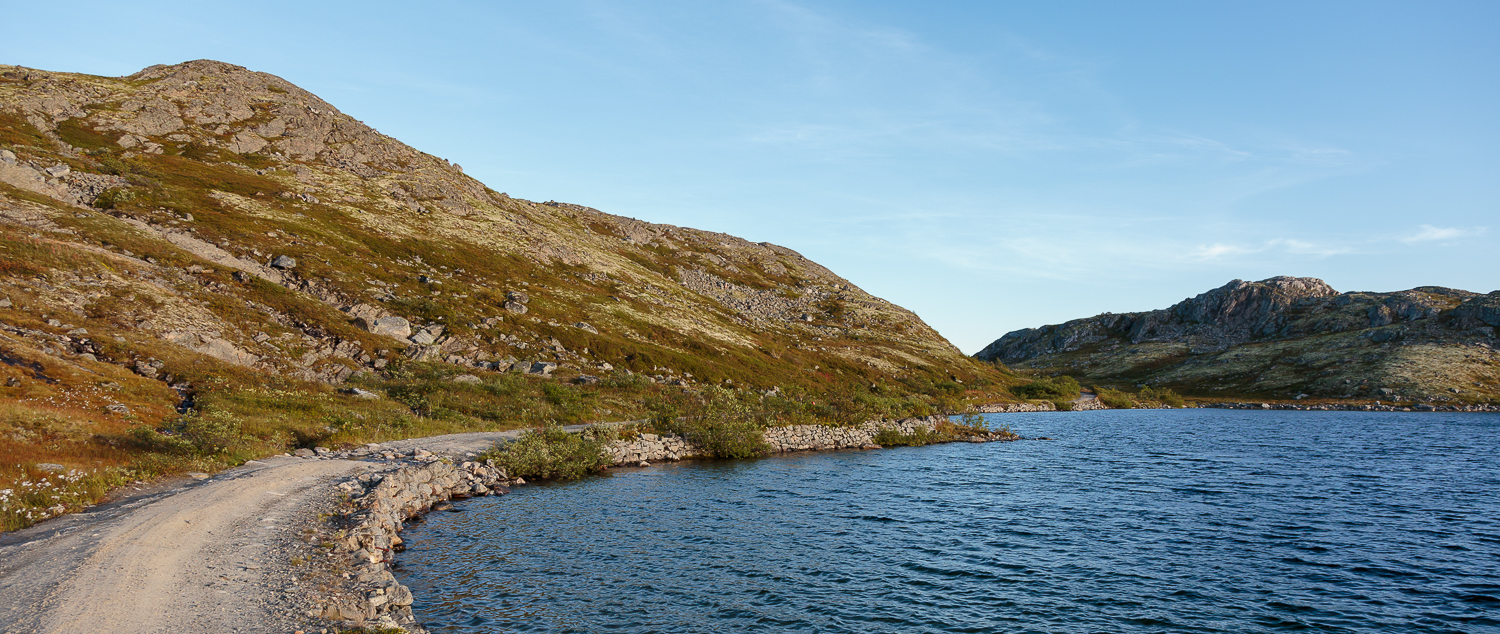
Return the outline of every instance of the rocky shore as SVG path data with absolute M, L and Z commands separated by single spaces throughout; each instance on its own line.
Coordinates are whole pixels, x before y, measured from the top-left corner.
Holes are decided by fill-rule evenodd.
M 940 423 L 949 422 L 946 416 L 939 415 L 917 418 L 908 418 L 890 421 L 869 421 L 856 426 L 840 427 L 821 425 L 802 425 L 772 428 L 765 431 L 764 438 L 773 453 L 854 449 L 880 449 L 874 438 L 883 430 L 891 430 L 904 435 L 913 435 L 921 429 L 932 433 Z M 617 441 L 606 448 L 613 465 L 648 465 L 652 461 L 669 461 L 702 457 L 708 455 L 704 449 L 675 434 L 642 434 L 633 439 Z M 963 439 L 973 442 L 986 442 L 1014 439 L 1000 434 L 986 434 Z M 1020 411 L 1051 411 L 1047 410 L 1015 410 Z
M 356 475 L 339 480 L 332 488 L 347 498 L 326 530 L 325 547 L 332 547 L 335 585 L 316 598 L 314 607 L 302 615 L 351 627 L 402 629 L 411 632 L 423 632 L 411 610 L 412 594 L 393 574 L 394 557 L 404 548 L 400 533 L 409 522 L 430 511 L 451 509 L 451 501 L 476 496 L 505 494 L 524 480 L 512 479 L 493 463 L 470 460 L 474 452 L 434 453 L 421 448 L 406 448 L 411 443 L 390 443 L 343 451 L 299 450 L 298 457 L 319 460 L 365 460 L 368 467 Z M 768 429 L 764 436 L 773 453 L 880 448 L 874 438 L 884 429 L 907 435 L 934 431 L 949 419 L 942 415 L 886 421 L 871 421 L 855 426 L 800 425 Z M 676 434 L 646 434 L 612 443 L 605 448 L 612 466 L 648 466 L 653 462 L 682 460 L 707 457 L 705 449 Z M 1500 411 L 1496 406 L 1418 406 L 1318 404 L 1286 404 L 1223 402 L 1199 406 L 1233 409 L 1347 411 Z M 981 406 L 981 413 L 1011 413 L 1057 411 L 1053 403 L 1010 403 Z M 1096 399 L 1079 399 L 1074 410 L 1108 409 Z M 1009 440 L 1015 437 L 990 434 L 959 439 L 971 442 Z
M 413 599 L 410 590 L 400 584 L 393 574 L 393 561 L 404 545 L 399 534 L 412 519 L 430 511 L 451 509 L 450 501 L 476 496 L 505 494 L 525 480 L 511 478 L 491 462 L 482 463 L 467 459 L 463 452 L 435 453 L 422 448 L 403 449 L 400 442 L 343 451 L 299 449 L 297 457 L 316 460 L 366 460 L 378 466 L 337 482 L 333 489 L 347 497 L 322 543 L 332 547 L 336 560 L 333 565 L 342 581 L 318 598 L 316 606 L 304 615 L 348 626 L 422 631 L 410 609 Z M 948 420 L 945 415 L 887 421 L 872 421 L 849 427 L 806 425 L 767 429 L 764 437 L 775 453 L 844 449 L 879 449 L 874 436 L 886 429 L 910 436 L 922 429 L 931 432 Z M 612 443 L 606 450 L 615 466 L 649 466 L 650 462 L 706 457 L 705 449 L 674 434 L 641 434 L 632 439 Z M 961 438 L 972 443 L 1015 439 L 995 433 Z
M 351 496 L 342 516 L 335 521 L 339 529 L 333 538 L 334 551 L 348 556 L 347 584 L 342 592 L 329 596 L 321 608 L 307 614 L 355 627 L 398 628 L 420 633 L 410 608 L 413 601 L 411 592 L 397 581 L 392 572 L 394 554 L 402 550 L 403 542 L 399 535 L 407 521 L 428 511 L 448 507 L 449 500 L 486 495 L 502 495 L 509 492 L 507 485 L 521 482 L 508 480 L 505 472 L 493 465 L 467 461 L 456 464 L 424 450 L 414 448 L 403 463 L 392 464 L 387 470 L 365 473 L 340 483 L 336 489 Z

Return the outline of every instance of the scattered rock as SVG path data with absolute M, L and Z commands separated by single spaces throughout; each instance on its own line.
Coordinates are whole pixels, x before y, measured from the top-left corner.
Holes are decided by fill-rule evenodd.
M 129 407 L 123 404 L 112 404 L 105 407 L 106 410 L 112 413 L 120 414 L 122 415 L 129 414 L 131 411 Z
M 270 266 L 274 268 L 286 270 L 292 269 L 296 267 L 297 263 L 294 258 L 284 255 L 279 255 L 271 261 Z
M 484 381 L 479 377 L 471 374 L 462 374 L 449 378 L 450 382 L 462 384 L 480 384 Z
M 61 178 L 67 176 L 71 171 L 70 167 L 66 165 L 61 164 L 47 168 L 43 171 L 48 175 L 55 178 Z
M 359 399 L 374 400 L 379 399 L 380 395 L 375 392 L 358 388 L 346 388 L 341 392 Z
M 11 150 L 0 150 L 0 163 L 11 166 L 15 166 L 17 162 L 17 157 Z
M 501 305 L 504 309 L 512 313 L 519 314 L 524 314 L 528 312 L 528 307 L 520 302 L 512 301 L 506 301 Z
M 593 326 L 585 322 L 579 322 L 572 325 L 575 327 L 584 330 L 593 334 L 598 334 L 598 330 Z
M 395 316 L 385 316 L 366 322 L 361 321 L 360 325 L 373 334 L 400 339 L 408 339 L 412 333 L 410 322 L 404 318 Z
M 309 449 L 303 448 L 299 448 L 292 453 L 298 457 L 308 458 L 315 457 L 314 451 Z
M 65 472 L 67 469 L 64 465 L 53 463 L 38 463 L 34 467 L 39 470 L 57 473 Z

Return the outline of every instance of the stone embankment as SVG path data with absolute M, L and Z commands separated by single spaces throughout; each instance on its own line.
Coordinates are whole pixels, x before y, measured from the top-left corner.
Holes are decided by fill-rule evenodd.
M 839 427 L 823 425 L 800 425 L 770 428 L 764 432 L 764 439 L 773 453 L 851 449 L 880 449 L 874 438 L 883 430 L 891 430 L 904 435 L 913 435 L 920 428 L 932 433 L 940 424 L 948 422 L 946 415 L 885 421 L 868 421 L 857 426 Z M 614 442 L 605 449 L 614 465 L 636 465 L 653 461 L 669 461 L 709 456 L 703 448 L 675 434 L 641 434 L 636 438 Z M 979 442 L 1009 440 L 1015 438 L 999 434 L 984 434 L 959 439 Z M 1024 410 L 1029 411 L 1051 411 L 1047 410 Z
M 765 440 L 774 452 L 816 451 L 839 449 L 877 449 L 881 446 L 875 442 L 875 436 L 883 430 L 889 429 L 904 435 L 911 435 L 922 429 L 928 432 L 935 431 L 939 424 L 948 422 L 947 416 L 929 416 L 920 418 L 908 418 L 892 421 L 868 421 L 857 426 L 845 427 L 835 427 L 819 425 L 792 426 L 768 429 L 765 433 Z
M 1437 412 L 1500 412 L 1500 405 L 1489 404 L 1471 405 L 1442 405 L 1420 404 L 1411 405 L 1379 404 L 1316 403 L 1308 404 L 1286 403 L 1219 402 L 1201 404 L 1200 407 L 1227 409 L 1260 410 L 1334 411 Z
M 343 528 L 333 539 L 335 551 L 349 556 L 349 585 L 341 594 L 343 598 L 329 601 L 321 610 L 308 614 L 356 627 L 403 628 L 411 632 L 420 632 L 410 608 L 413 598 L 409 589 L 399 583 L 391 572 L 394 553 L 404 549 L 399 533 L 407 520 L 432 510 L 442 509 L 448 500 L 485 495 L 502 495 L 509 492 L 507 485 L 522 482 L 508 480 L 505 472 L 488 461 L 484 463 L 469 461 L 454 464 L 421 449 L 414 449 L 385 471 L 366 473 L 339 484 L 337 489 L 350 496 L 348 509 L 341 521 Z
M 997 403 L 981 405 L 975 408 L 975 413 L 1017 413 L 1058 411 L 1054 403 L 1050 402 L 1042 402 L 1040 403 Z M 1086 395 L 1071 401 L 1071 411 L 1086 411 L 1111 409 L 1096 397 L 1092 395 Z

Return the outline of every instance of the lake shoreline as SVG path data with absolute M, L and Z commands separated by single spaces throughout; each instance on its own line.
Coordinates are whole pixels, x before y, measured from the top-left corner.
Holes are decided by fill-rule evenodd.
M 336 486 L 351 496 L 339 516 L 332 520 L 336 529 L 333 551 L 348 558 L 348 583 L 336 594 L 344 599 L 327 601 L 317 617 L 351 627 L 403 628 L 411 632 L 424 632 L 409 609 L 413 599 L 410 590 L 396 579 L 394 571 L 395 556 L 404 549 L 400 532 L 429 512 L 448 510 L 453 500 L 510 493 L 510 487 L 527 484 L 524 479 L 512 478 L 491 461 L 464 460 L 456 464 L 418 447 L 408 454 L 418 463 L 348 479 Z M 934 434 L 950 420 L 944 414 L 919 418 L 871 421 L 855 426 L 798 425 L 766 430 L 769 455 L 789 453 L 881 449 L 873 440 L 884 429 L 905 435 Z M 605 451 L 612 457 L 611 467 L 650 467 L 650 461 L 677 461 L 709 458 L 704 450 L 675 435 L 642 434 L 634 439 L 612 443 Z M 996 432 L 932 440 L 931 444 L 958 442 L 1008 442 L 1022 439 L 1014 434 Z

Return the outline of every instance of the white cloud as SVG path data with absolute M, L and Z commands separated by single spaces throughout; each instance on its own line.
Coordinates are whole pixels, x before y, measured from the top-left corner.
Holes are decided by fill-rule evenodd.
M 1209 245 L 1201 245 L 1189 254 L 1192 259 L 1208 260 L 1217 259 L 1226 256 L 1247 254 L 1256 252 L 1262 249 L 1251 248 L 1235 245 L 1228 245 L 1220 243 L 1216 243 Z
M 1232 256 L 1237 256 L 1268 252 L 1277 252 L 1296 255 L 1308 255 L 1322 257 L 1352 253 L 1355 250 L 1347 246 L 1320 244 L 1292 238 L 1279 238 L 1266 241 L 1259 245 L 1241 245 L 1217 243 L 1199 246 L 1187 254 L 1189 260 L 1216 260 Z
M 1399 240 L 1408 244 L 1427 241 L 1450 240 L 1483 235 L 1487 228 L 1483 227 L 1468 228 L 1448 227 L 1437 227 L 1429 225 L 1421 225 L 1417 233 L 1400 238 Z
M 1279 248 L 1288 253 L 1319 256 L 1323 257 L 1350 253 L 1354 250 L 1345 246 L 1335 246 L 1318 244 L 1296 239 L 1277 239 L 1269 241 L 1267 246 Z

